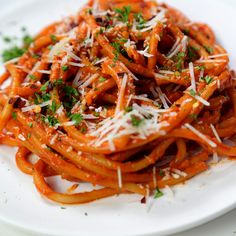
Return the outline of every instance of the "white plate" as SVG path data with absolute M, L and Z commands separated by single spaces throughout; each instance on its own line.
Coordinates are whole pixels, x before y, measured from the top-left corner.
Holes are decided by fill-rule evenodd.
M 230 210 L 236 206 L 236 163 L 231 161 L 225 161 L 203 174 L 189 181 L 184 185 L 173 188 L 174 198 L 167 194 L 163 197 L 154 201 L 151 210 L 147 213 L 145 205 L 140 204 L 140 196 L 132 195 L 124 195 L 94 202 L 89 204 L 77 206 L 67 206 L 64 210 L 59 206 L 44 199 L 38 194 L 32 182 L 32 178 L 23 174 L 16 168 L 14 158 L 14 149 L 0 146 L 0 220 L 28 230 L 46 235 L 87 235 L 92 236 L 96 234 L 104 236 L 111 235 L 160 235 L 174 233 L 202 224 Z M 86 0 L 41 0 L 39 1 L 27 1 L 27 4 L 19 4 L 9 11 L 0 13 L 0 31 L 6 35 L 17 35 L 21 26 L 26 26 L 30 32 L 35 33 L 49 23 L 71 12 L 75 12 Z M 197 0 L 171 0 L 167 2 L 176 6 L 184 11 L 193 20 L 208 22 L 214 29 L 220 42 L 232 53 L 236 51 L 236 33 L 232 24 L 236 21 L 235 8 L 228 5 L 223 1 Z M 230 58 L 236 62 L 235 54 Z

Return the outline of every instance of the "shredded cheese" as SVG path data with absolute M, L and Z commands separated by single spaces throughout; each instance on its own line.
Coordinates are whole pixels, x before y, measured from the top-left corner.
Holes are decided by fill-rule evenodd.
M 40 104 L 37 104 L 36 106 L 36 104 L 28 106 L 21 108 L 21 111 L 24 112 L 32 111 L 36 108 L 39 107 L 43 108 L 41 107 L 47 107 L 45 106 L 51 105 L 52 101 L 50 100 L 45 102 L 44 102 Z
M 200 138 L 207 143 L 213 148 L 216 148 L 217 146 L 216 144 L 203 134 L 196 129 L 191 125 L 187 123 L 184 125 L 184 126 L 191 131 Z
M 121 190 L 122 186 L 122 174 L 121 169 L 119 166 L 117 169 L 118 185 Z
M 194 71 L 194 67 L 192 62 L 190 63 L 189 64 L 189 70 L 191 81 L 191 89 L 193 89 L 196 93 L 196 84 Z
M 218 142 L 222 143 L 222 141 L 216 129 L 213 124 L 210 124 L 211 130 L 212 128 L 213 133 L 215 136 Z

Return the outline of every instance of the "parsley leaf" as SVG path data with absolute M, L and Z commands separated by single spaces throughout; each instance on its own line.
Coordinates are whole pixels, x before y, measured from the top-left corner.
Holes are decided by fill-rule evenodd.
M 33 41 L 34 41 L 32 37 L 29 35 L 25 35 L 23 38 L 23 42 L 26 48 L 28 48 Z
M 57 41 L 58 41 L 56 36 L 55 35 L 51 35 L 50 37 L 53 43 L 57 43 Z
M 204 47 L 209 54 L 212 54 L 214 50 L 214 49 L 210 47 L 205 45 Z
M 157 187 L 154 194 L 154 199 L 160 198 L 161 197 L 164 195 L 162 191 L 160 191 Z
M 12 59 L 17 58 L 21 56 L 25 53 L 26 50 L 17 46 L 13 46 L 12 48 L 4 50 L 2 54 L 3 62 L 6 62 L 12 60 Z
M 189 92 L 190 95 L 194 97 L 196 94 L 196 93 L 192 88 Z
M 35 75 L 31 74 L 30 73 L 29 78 L 34 81 L 38 79 L 37 78 Z
M 62 88 L 64 89 L 63 90 L 67 96 L 74 96 L 72 95 L 78 96 L 79 95 L 78 92 L 74 87 L 70 86 L 66 86 Z
M 106 78 L 102 77 L 100 77 L 99 80 L 99 82 L 105 82 L 106 80 Z
M 43 85 L 42 86 L 40 89 L 40 91 L 46 91 L 48 87 L 49 83 L 49 81 L 48 81 Z
M 138 24 L 137 27 L 138 30 L 140 30 L 144 28 L 144 24 L 146 23 L 145 19 L 143 17 L 142 13 L 137 13 L 135 14 L 134 15 L 135 19 Z
M 17 113 L 16 112 L 12 112 L 12 117 L 15 121 L 17 118 Z
M 62 71 L 65 72 L 69 70 L 69 66 L 65 65 L 63 66 L 62 67 Z
M 75 125 L 79 125 L 82 121 L 83 120 L 83 116 L 80 114 L 72 114 L 70 117 L 71 120 L 74 121 L 75 121 Z
M 196 69 L 200 71 L 203 70 L 207 69 L 204 67 L 206 66 L 196 66 Z
M 49 126 L 53 127 L 54 126 L 60 122 L 55 118 L 56 117 L 50 116 L 48 115 L 45 119 L 44 121 L 49 124 Z
M 184 56 L 185 58 L 185 53 L 183 52 L 179 52 L 177 55 L 177 67 L 178 71 L 182 72 L 180 71 L 182 71 L 182 67 Z
M 51 105 L 50 108 L 53 113 L 55 113 L 57 109 L 57 104 L 55 100 L 53 100 Z
M 59 79 L 55 81 L 54 81 L 53 85 L 55 86 L 59 86 L 65 83 L 64 82 L 61 78 Z
M 207 75 L 207 76 L 201 78 L 202 81 L 206 82 L 207 86 L 208 85 L 213 81 L 213 78 Z
M 127 113 L 132 111 L 134 109 L 130 106 L 128 107 L 126 107 L 125 112 L 127 112 Z
M 139 119 L 139 118 L 133 115 L 131 115 L 131 122 L 134 127 L 136 127 L 140 126 L 140 125 L 143 121 L 143 119 Z
M 117 19 L 120 21 L 125 22 L 123 23 L 128 23 L 128 21 L 129 15 L 131 11 L 131 7 L 129 6 L 124 6 L 122 9 L 116 8 L 115 11 L 118 15 Z

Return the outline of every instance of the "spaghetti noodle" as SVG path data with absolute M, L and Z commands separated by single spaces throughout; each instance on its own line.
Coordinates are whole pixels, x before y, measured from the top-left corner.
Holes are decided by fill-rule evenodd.
M 0 143 L 11 146 L 17 146 L 16 164 L 25 173 L 33 176 L 35 186 L 41 194 L 54 201 L 68 204 L 83 203 L 121 193 L 136 193 L 144 196 L 156 190 L 160 193 L 159 189 L 182 183 L 208 169 L 212 155 L 236 157 L 236 147 L 225 145 L 222 141 L 226 138 L 233 138 L 236 132 L 236 97 L 234 73 L 228 69 L 229 60 L 227 51 L 216 43 L 214 33 L 207 25 L 192 22 L 176 9 L 152 1 L 136 0 L 128 2 L 124 0 L 100 0 L 89 2 L 77 15 L 52 24 L 44 29 L 38 34 L 22 56 L 5 64 L 6 71 L 0 78 L 1 84 L 10 79 L 10 85 L 0 91 Z M 46 177 L 56 175 L 73 182 L 88 182 L 103 188 L 81 193 L 57 193 L 46 181 Z M 38 163 L 32 163 L 28 157 L 33 153 L 39 157 Z

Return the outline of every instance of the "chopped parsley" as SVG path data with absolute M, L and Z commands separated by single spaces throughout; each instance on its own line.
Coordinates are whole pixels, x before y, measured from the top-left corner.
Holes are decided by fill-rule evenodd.
M 50 125 L 49 126 L 53 127 L 54 126 L 60 122 L 57 120 L 58 119 L 52 116 L 48 115 L 49 116 L 45 116 L 47 117 L 42 120 Z
M 118 8 L 115 9 L 115 11 L 118 15 L 117 18 L 120 22 L 121 21 L 125 23 L 129 23 L 128 22 L 129 15 L 131 11 L 131 7 L 129 6 L 124 6 L 122 9 Z
M 79 95 L 77 90 L 73 87 L 71 86 L 67 86 L 67 84 L 64 88 L 63 86 L 63 90 L 67 96 L 72 96 L 70 95 L 74 96 L 72 95 L 78 96 Z
M 208 85 L 213 81 L 213 78 L 207 75 L 207 76 L 201 78 L 202 81 L 206 82 L 207 86 Z
M 99 79 L 99 83 L 100 81 L 101 83 L 106 81 L 106 78 L 102 77 L 100 77 Z
M 191 114 L 190 113 L 189 118 L 194 120 L 197 121 L 198 119 L 198 115 L 196 114 Z
M 23 38 L 23 42 L 26 48 L 28 48 L 33 41 L 34 41 L 32 37 L 31 36 L 27 34 L 27 36 L 26 34 Z
M 41 58 L 40 57 L 40 56 L 36 54 L 34 54 L 31 56 L 35 59 Z
M 81 127 L 80 131 L 81 133 L 85 133 L 87 131 L 86 127 Z
M 198 57 L 198 53 L 197 52 L 199 49 L 195 47 L 191 46 L 190 46 L 188 47 L 187 48 L 187 55 L 190 61 L 196 60 Z
M 156 199 L 162 197 L 164 195 L 163 192 L 158 189 L 160 188 L 156 188 L 154 195 L 154 199 Z
M 208 46 L 204 45 L 204 47 L 209 54 L 212 54 L 214 50 L 212 50 L 214 49 Z
M 3 37 L 3 41 L 10 44 L 10 43 L 12 44 L 10 48 L 7 48 L 7 49 L 3 51 L 2 56 L 3 62 L 6 62 L 11 60 L 15 58 L 21 57 L 26 51 L 30 45 L 33 41 L 33 38 L 28 34 L 24 34 L 24 35 L 21 39 L 24 46 L 25 47 L 20 47 L 15 44 L 17 39 L 16 37 L 12 37 L 6 36 Z M 24 33 L 26 31 L 25 29 Z
M 29 78 L 34 81 L 38 79 L 37 78 L 35 75 L 31 74 L 30 73 Z
M 72 114 L 70 117 L 71 120 L 74 121 L 75 121 L 75 125 L 79 125 L 83 120 L 83 116 L 80 114 Z
M 50 37 L 53 43 L 57 43 L 57 41 L 58 41 L 56 36 L 55 35 L 51 35 Z
M 61 98 L 63 107 L 69 112 L 72 108 L 78 101 L 79 92 L 78 92 L 76 88 L 72 87 L 73 86 L 65 85 L 64 82 L 60 79 L 57 81 L 60 83 L 56 83 L 58 86 L 59 95 Z M 55 87 L 55 82 L 54 85 Z
M 62 67 L 62 71 L 66 72 L 67 71 L 69 70 L 69 66 L 65 65 L 63 66 Z
M 194 97 L 196 94 L 196 93 L 192 88 L 189 92 L 190 95 Z
M 21 56 L 25 53 L 26 50 L 23 48 L 21 48 L 17 46 L 13 46 L 12 48 L 7 49 L 3 51 L 2 56 L 3 62 L 6 62 L 11 60 L 15 58 L 17 58 Z
M 55 86 L 59 86 L 65 83 L 64 82 L 61 78 L 59 79 L 55 81 L 54 81 L 53 85 Z
M 138 13 L 134 14 L 135 19 L 137 23 L 137 29 L 140 30 L 144 28 L 144 24 L 146 23 L 145 19 L 143 17 L 142 13 Z
M 42 94 L 42 99 L 44 102 L 47 101 L 51 99 L 51 95 L 49 93 L 46 93 Z
M 40 89 L 40 91 L 46 91 L 48 87 L 49 83 L 49 81 L 48 81 L 43 85 L 42 86 Z
M 43 102 L 49 101 L 51 98 L 50 94 L 49 93 L 45 93 L 41 95 L 37 93 L 33 94 L 35 95 L 34 103 L 37 105 Z
M 127 53 L 126 54 L 125 48 L 124 50 L 119 42 L 114 42 L 110 44 L 116 49 L 112 52 L 115 54 L 114 61 L 115 63 L 118 59 L 120 54 L 124 55 L 125 57 Z
M 93 12 L 91 8 L 88 8 L 86 11 L 87 14 L 92 15 Z
M 56 112 L 57 108 L 57 104 L 55 100 L 53 100 L 51 106 L 50 105 L 50 109 L 54 114 Z
M 196 69 L 200 71 L 203 70 L 205 70 L 205 66 L 196 66 Z
M 17 113 L 16 112 L 12 112 L 12 117 L 15 121 L 17 118 Z
M 132 111 L 134 109 L 130 106 L 128 107 L 126 107 L 125 112 L 127 112 L 127 113 Z
M 13 40 L 8 36 L 4 36 L 3 39 L 4 42 L 9 43 Z
M 33 127 L 33 123 L 31 122 L 27 125 L 31 128 Z
M 165 175 L 163 170 L 160 170 L 159 173 L 160 176 L 163 177 Z
M 177 67 L 178 71 L 182 72 L 180 71 L 182 71 L 182 67 L 184 56 L 185 58 L 185 53 L 183 52 L 179 52 L 177 55 Z
M 133 115 L 131 115 L 131 122 L 134 127 L 136 127 L 140 126 L 143 121 L 143 119 L 141 119 Z

